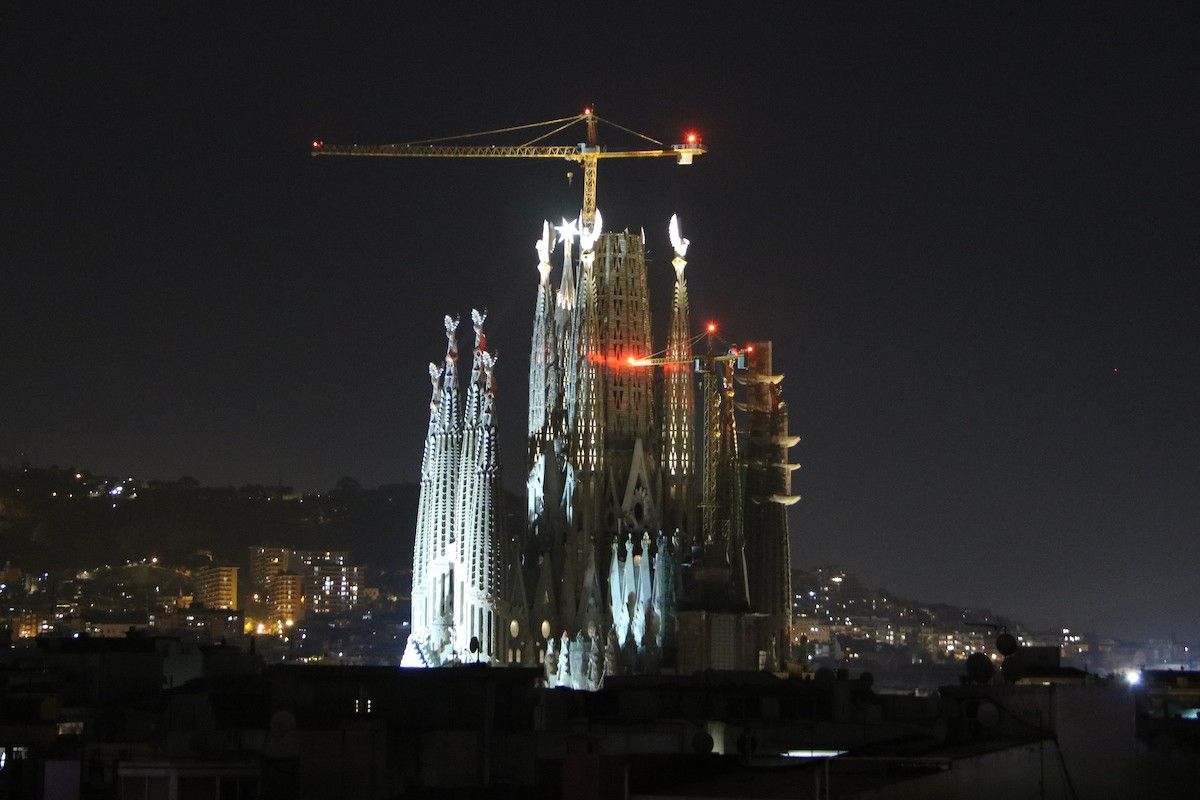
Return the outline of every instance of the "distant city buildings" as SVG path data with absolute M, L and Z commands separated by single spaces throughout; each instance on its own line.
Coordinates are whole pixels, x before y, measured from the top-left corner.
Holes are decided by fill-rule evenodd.
M 362 567 L 352 563 L 348 552 L 328 550 L 297 550 L 282 547 L 259 546 L 248 549 L 251 578 L 248 600 L 252 610 L 251 619 L 255 629 L 282 631 L 308 615 L 333 615 L 344 614 L 359 606 L 362 589 Z
M 297 551 L 295 572 L 301 576 L 303 599 L 307 612 L 315 614 L 333 614 L 344 613 L 358 604 L 361 581 L 361 567 L 349 563 L 349 554 L 343 551 Z
M 274 576 L 289 571 L 296 554 L 294 550 L 280 547 L 260 547 L 249 547 L 250 598 L 252 602 L 269 604 L 273 603 L 272 594 L 272 583 Z
M 1117 673 L 1146 666 L 1166 666 L 1195 669 L 1200 663 L 1187 643 L 1168 640 L 1124 641 L 1081 633 L 1067 627 L 1043 632 L 1028 630 L 1018 623 L 984 610 L 906 600 L 865 586 L 855 575 L 838 567 L 821 567 L 811 570 L 793 570 L 793 642 L 799 656 L 811 666 L 850 667 L 871 671 L 880 685 L 901 689 L 933 690 L 939 683 L 952 679 L 973 653 L 983 653 L 999 667 L 1002 661 L 996 645 L 998 635 L 1007 629 L 1025 654 L 1055 652 L 1054 667 L 1097 674 Z
M 198 604 L 209 609 L 229 609 L 234 610 L 238 608 L 238 567 L 232 566 L 214 565 L 199 568 L 195 573 L 196 587 L 195 599 Z
M 312 663 L 397 664 L 408 639 L 410 573 L 399 568 L 387 575 L 363 570 L 347 549 L 313 547 L 322 538 L 306 529 L 305 548 L 288 547 L 277 539 L 246 549 L 242 540 L 214 533 L 212 541 L 192 541 L 166 559 L 157 522 L 136 556 L 117 558 L 112 539 L 89 535 L 98 520 L 139 519 L 146 508 L 157 519 L 162 508 L 185 516 L 190 508 L 238 524 L 242 518 L 258 523 L 272 514 L 319 528 L 332 519 L 341 527 L 354 503 L 372 502 L 373 513 L 400 510 L 399 499 L 409 498 L 397 525 L 416 507 L 418 488 L 394 486 L 300 497 L 279 487 L 204 487 L 192 480 L 162 481 L 99 477 L 84 469 L 0 468 L 0 523 L 24 534 L 10 538 L 15 544 L 51 519 L 87 520 L 79 530 L 81 546 L 54 554 L 68 566 L 35 568 L 33 559 L 12 548 L 0 567 L 0 632 L 17 642 L 41 636 L 123 638 L 130 634 L 169 635 L 193 642 L 242 642 L 250 634 L 267 660 Z M 871 671 L 880 687 L 923 691 L 957 678 L 969 656 L 982 651 L 996 663 L 996 635 L 1006 627 L 1024 648 L 1054 648 L 1064 668 L 1106 675 L 1145 668 L 1200 669 L 1200 662 L 1191 643 L 1170 638 L 1127 641 L 1066 626 L 1039 632 L 988 611 L 905 599 L 868 587 L 847 569 L 821 567 L 790 572 L 794 656 L 814 670 L 823 666 Z M 503 633 L 512 639 L 538 636 L 543 620 L 556 625 L 561 604 L 541 598 L 537 631 L 524 623 Z M 735 663 L 740 654 L 723 645 L 700 656 L 714 665 Z M 633 577 L 619 579 L 637 589 L 642 579 L 636 551 Z M 504 660 L 523 660 L 530 650 L 510 646 Z M 111 491 L 120 485 L 122 500 L 114 510 Z M 719 630 L 724 622 L 715 616 L 704 623 Z M 130 531 L 125 520 L 109 530 Z M 648 596 L 653 611 L 653 571 Z M 555 646 L 561 663 L 561 634 Z M 764 460 L 785 464 L 770 453 Z M 341 532 L 327 541 L 345 541 Z
M 305 611 L 303 581 L 303 576 L 293 572 L 284 572 L 273 575 L 271 579 L 271 606 L 274 618 L 285 622 L 303 619 Z

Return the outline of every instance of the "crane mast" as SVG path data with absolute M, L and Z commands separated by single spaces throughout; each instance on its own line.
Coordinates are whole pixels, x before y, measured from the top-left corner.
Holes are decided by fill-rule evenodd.
M 599 118 L 589 107 L 581 115 L 487 131 L 398 144 L 366 145 L 353 144 L 345 145 L 327 144 L 322 140 L 312 141 L 311 156 L 399 157 L 432 158 L 497 158 L 560 159 L 580 164 L 583 174 L 582 222 L 591 230 L 595 220 L 598 163 L 601 159 L 674 157 L 679 165 L 691 164 L 694 157 L 707 152 L 696 133 L 687 134 L 685 143 L 667 147 L 660 141 Z M 612 149 L 600 146 L 597 140 L 597 122 L 604 122 L 659 147 L 644 149 Z M 553 126 L 557 126 L 522 144 L 445 144 L 449 142 Z M 546 145 L 537 143 L 578 123 L 586 125 L 586 140 L 575 145 Z

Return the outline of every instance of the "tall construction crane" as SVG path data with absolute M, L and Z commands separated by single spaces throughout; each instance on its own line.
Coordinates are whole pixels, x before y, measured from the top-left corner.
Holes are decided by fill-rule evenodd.
M 590 230 L 594 222 L 596 206 L 597 167 L 599 159 L 620 158 L 675 157 L 678 164 L 691 164 L 694 157 L 706 152 L 698 134 L 691 132 L 685 135 L 685 143 L 668 147 L 658 140 L 598 117 L 591 108 L 587 108 L 579 115 L 479 132 L 396 144 L 372 145 L 330 145 L 321 140 L 312 141 L 311 156 L 409 157 L 428 158 L 515 158 L 562 159 L 581 164 L 583 172 L 583 222 Z M 610 149 L 597 144 L 597 122 L 602 122 L 658 146 L 657 149 Z M 515 145 L 483 144 L 446 144 L 452 142 L 520 131 L 530 131 L 541 128 L 552 128 L 521 144 Z M 586 141 L 575 145 L 547 145 L 538 143 L 577 124 L 582 122 L 586 127 Z

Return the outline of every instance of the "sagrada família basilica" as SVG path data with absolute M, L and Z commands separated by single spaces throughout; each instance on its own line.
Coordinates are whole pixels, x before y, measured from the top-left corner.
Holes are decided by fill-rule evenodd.
M 445 360 L 429 366 L 432 394 L 423 462 L 413 570 L 411 632 L 401 666 L 432 667 L 475 661 L 543 668 L 548 685 L 597 690 L 610 675 L 692 672 L 707 669 L 780 669 L 792 643 L 789 538 L 786 507 L 794 502 L 788 451 L 799 439 L 788 433 L 787 411 L 769 340 L 718 347 L 714 331 L 692 332 L 685 274 L 687 244 L 674 217 L 669 227 L 675 277 L 666 349 L 652 347 L 644 234 L 604 232 L 599 212 L 592 221 L 545 225 L 537 243 L 538 273 L 528 385 L 526 523 L 522 536 L 509 536 L 503 524 L 495 404 L 495 358 L 487 343 L 484 314 L 473 310 L 469 373 L 461 369 L 457 319 L 445 317 Z M 556 289 L 552 262 L 562 253 Z

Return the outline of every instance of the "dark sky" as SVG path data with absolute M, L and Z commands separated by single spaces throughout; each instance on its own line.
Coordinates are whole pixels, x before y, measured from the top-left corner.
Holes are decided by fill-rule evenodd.
M 663 160 L 602 164 L 599 202 L 609 228 L 647 228 L 660 332 L 671 286 L 666 221 L 676 211 L 692 244 L 688 272 L 696 321 L 716 318 L 730 339 L 773 338 L 799 444 L 793 524 L 795 564 L 838 562 L 899 593 L 991 607 L 1037 625 L 1200 638 L 1200 464 L 1197 236 L 1198 24 L 1186 11 L 1138 4 L 798 4 L 785 16 L 700 4 L 634 11 L 592 3 L 532 12 L 427 3 L 428 11 L 248 4 L 59 4 L 0 10 L 0 461 L 71 464 L 149 477 L 195 476 L 207 483 L 285 482 L 320 489 L 349 474 L 367 484 L 416 479 L 425 421 L 426 362 L 441 355 L 440 315 L 485 305 L 499 364 L 508 484 L 518 485 L 537 237 L 542 219 L 573 215 L 580 200 L 561 163 L 310 159 L 308 141 L 384 143 L 566 116 L 593 102 L 601 115 L 672 142 L 694 125 L 711 152 L 686 169 Z

